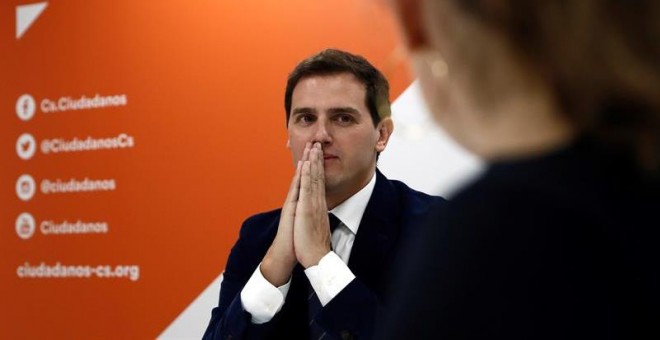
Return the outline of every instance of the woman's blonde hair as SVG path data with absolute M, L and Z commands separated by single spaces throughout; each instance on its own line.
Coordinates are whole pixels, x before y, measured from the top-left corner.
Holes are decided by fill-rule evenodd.
M 538 1 L 518 0 L 454 0 L 453 5 L 460 13 L 488 29 L 495 30 L 542 78 L 550 87 L 562 111 L 578 129 L 618 148 L 630 149 L 638 159 L 641 165 L 657 175 L 660 164 L 660 0 L 542 0 Z M 460 46 L 468 61 L 484 57 L 479 43 L 474 41 L 451 41 Z M 489 91 L 476 86 L 475 91 Z M 462 20 L 451 20 L 455 26 Z M 469 69 L 472 65 L 464 65 Z

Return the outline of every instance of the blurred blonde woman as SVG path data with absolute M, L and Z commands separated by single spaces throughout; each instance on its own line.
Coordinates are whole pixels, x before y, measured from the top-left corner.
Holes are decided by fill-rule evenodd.
M 484 175 L 465 187 L 427 225 L 425 233 L 409 247 L 396 281 L 390 308 L 379 326 L 379 339 L 564 338 L 660 338 L 659 263 L 660 193 L 660 1 L 570 0 L 545 1 L 509 0 L 393 0 L 426 101 L 437 123 L 461 145 L 483 158 L 489 164 Z

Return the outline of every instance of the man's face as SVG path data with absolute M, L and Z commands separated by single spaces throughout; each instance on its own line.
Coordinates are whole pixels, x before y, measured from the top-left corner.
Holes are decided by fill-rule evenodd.
M 292 153 L 294 164 L 301 159 L 306 143 L 320 142 L 323 148 L 326 185 L 326 195 L 346 198 L 358 191 L 370 180 L 375 170 L 376 153 L 384 150 L 389 133 L 383 138 L 383 129 L 375 127 L 365 101 L 366 92 L 365 86 L 350 73 L 341 73 L 335 75 L 313 76 L 302 78 L 293 90 L 290 116 L 288 126 L 288 146 Z

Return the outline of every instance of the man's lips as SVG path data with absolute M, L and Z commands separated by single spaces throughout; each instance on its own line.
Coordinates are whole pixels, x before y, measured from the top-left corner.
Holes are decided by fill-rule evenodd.
M 324 156 L 324 160 L 338 159 L 338 157 L 333 155 L 329 155 L 327 154 L 325 155 Z

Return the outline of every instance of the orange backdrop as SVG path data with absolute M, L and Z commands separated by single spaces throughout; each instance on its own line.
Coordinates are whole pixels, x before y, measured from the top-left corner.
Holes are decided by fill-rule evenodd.
M 300 59 L 329 46 L 360 53 L 384 71 L 391 82 L 393 99 L 411 82 L 403 61 L 389 9 L 378 0 L 243 0 L 164 0 L 118 1 L 73 0 L 47 2 L 46 8 L 19 40 L 15 36 L 16 10 L 27 1 L 4 1 L 0 8 L 0 72 L 2 79 L 0 86 L 0 230 L 0 338 L 154 338 L 221 272 L 244 217 L 281 205 L 292 171 L 290 155 L 285 147 L 286 135 L 283 102 L 286 75 Z M 26 262 L 30 265 L 139 266 L 139 278 L 67 277 L 54 278 L 18 276 Z M 25 202 L 17 197 L 16 184 L 22 173 L 32 175 L 38 187 L 43 180 L 113 179 L 115 190 L 45 194 L 38 188 L 33 198 Z M 115 137 L 122 133 L 134 137 L 134 147 L 75 152 L 43 153 L 38 145 L 43 141 L 59 138 L 64 140 Z M 96 95 L 125 95 L 126 105 L 92 109 L 46 112 L 40 108 L 44 99 L 92 97 Z M 104 221 L 108 227 L 107 233 L 77 234 L 45 234 L 39 229 L 42 221 L 73 221 Z M 26 211 L 34 217 L 37 228 L 32 236 L 23 240 L 14 228 L 19 215 Z M 25 161 L 17 156 L 17 139 L 26 131 L 35 137 L 35 155 Z M 17 99 L 27 93 L 35 99 L 36 113 L 27 122 L 18 118 Z

